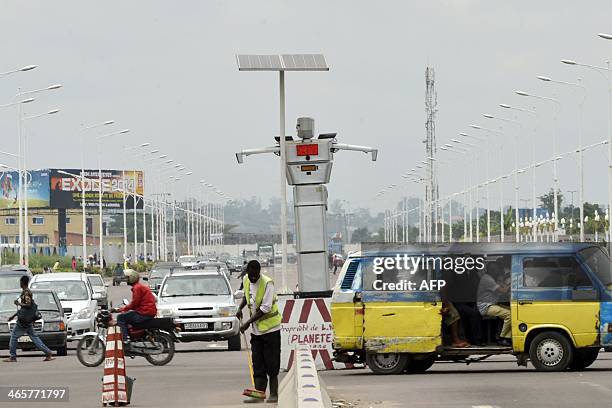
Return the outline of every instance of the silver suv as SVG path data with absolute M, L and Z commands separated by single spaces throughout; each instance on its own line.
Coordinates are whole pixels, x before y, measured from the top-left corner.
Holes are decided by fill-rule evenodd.
M 241 351 L 241 346 L 239 328 L 239 322 L 235 315 L 237 310 L 229 281 L 223 272 L 196 270 L 178 270 L 172 272 L 165 277 L 159 289 L 157 306 L 159 317 L 172 317 L 181 330 L 181 341 L 228 341 L 228 350 L 233 351 Z

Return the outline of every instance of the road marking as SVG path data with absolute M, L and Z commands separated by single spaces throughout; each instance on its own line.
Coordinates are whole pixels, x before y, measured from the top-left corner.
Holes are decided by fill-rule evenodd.
M 472 408 L 500 408 L 499 406 L 487 405 L 476 405 L 472 406 Z

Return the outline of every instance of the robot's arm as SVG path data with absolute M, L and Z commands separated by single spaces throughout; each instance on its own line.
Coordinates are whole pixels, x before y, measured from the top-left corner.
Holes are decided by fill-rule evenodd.
M 360 151 L 366 153 L 371 153 L 372 157 L 372 161 L 376 161 L 377 157 L 378 149 L 366 146 L 352 145 L 347 144 L 333 143 L 332 145 L 332 149 L 339 150 L 343 150 Z
M 245 156 L 249 156 L 251 155 L 269 153 L 280 154 L 280 146 L 275 146 L 273 147 L 269 147 L 250 149 L 246 149 L 236 153 L 236 158 L 239 164 L 243 163 Z

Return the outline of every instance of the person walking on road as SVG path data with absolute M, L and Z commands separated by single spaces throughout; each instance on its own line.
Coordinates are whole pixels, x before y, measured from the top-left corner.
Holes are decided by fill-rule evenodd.
M 256 260 L 251 260 L 246 266 L 246 275 L 243 279 L 244 295 L 236 316 L 242 321 L 242 309 L 247 305 L 251 316 L 239 329 L 244 333 L 250 326 L 252 330 L 250 339 L 255 387 L 257 390 L 265 392 L 269 383 L 270 394 L 266 402 L 274 403 L 278 401 L 278 375 L 280 367 L 281 341 L 280 331 L 282 318 L 279 312 L 277 298 L 274 287 L 274 283 L 271 278 L 261 273 L 261 264 Z M 248 403 L 263 402 L 263 399 L 249 398 L 243 402 Z
M 39 317 L 38 309 L 34 301 L 31 290 L 28 288 L 29 280 L 29 276 L 22 276 L 20 279 L 20 284 L 22 291 L 19 298 L 15 300 L 14 304 L 20 308 L 17 313 L 10 317 L 7 321 L 11 321 L 17 315 L 17 320 L 13 327 L 9 343 L 10 357 L 4 360 L 6 362 L 17 362 L 16 353 L 18 339 L 25 334 L 29 336 L 35 346 L 46 355 L 44 361 L 49 361 L 54 360 L 51 350 L 43 343 L 39 336 L 35 333 L 33 324 Z

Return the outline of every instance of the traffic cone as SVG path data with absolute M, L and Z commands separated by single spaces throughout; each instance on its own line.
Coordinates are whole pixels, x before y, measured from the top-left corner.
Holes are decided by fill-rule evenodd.
M 129 404 L 127 386 L 122 334 L 120 328 L 112 325 L 108 330 L 106 341 L 102 398 L 103 405 L 121 406 Z

